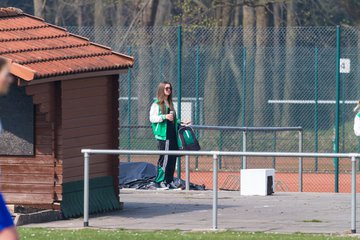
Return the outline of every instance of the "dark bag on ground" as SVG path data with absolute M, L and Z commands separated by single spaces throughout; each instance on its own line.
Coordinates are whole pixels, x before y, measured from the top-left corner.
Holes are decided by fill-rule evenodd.
M 181 126 L 178 131 L 178 136 L 180 140 L 180 144 L 179 148 L 180 150 L 197 151 L 201 149 L 198 141 L 196 138 L 196 136 L 194 130 L 189 126 Z

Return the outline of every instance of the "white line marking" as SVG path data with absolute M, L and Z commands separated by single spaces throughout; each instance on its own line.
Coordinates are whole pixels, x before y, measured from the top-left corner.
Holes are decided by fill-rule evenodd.
M 315 100 L 268 100 L 268 103 L 271 104 L 314 104 L 316 103 Z M 318 100 L 317 103 L 320 104 L 334 104 L 337 102 L 334 100 Z M 358 100 L 346 100 L 344 101 L 339 101 L 341 105 L 342 104 L 357 104 L 358 102 Z

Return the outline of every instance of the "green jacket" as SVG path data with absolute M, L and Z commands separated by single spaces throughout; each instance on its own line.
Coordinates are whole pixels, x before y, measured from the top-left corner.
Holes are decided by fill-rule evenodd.
M 165 114 L 162 114 L 158 100 L 155 100 L 152 106 L 151 105 L 150 116 L 150 120 L 152 124 L 152 128 L 153 132 L 154 135 L 157 140 L 166 140 L 167 126 L 166 118 Z M 178 135 L 178 127 L 180 123 L 180 120 L 178 120 L 175 114 L 175 125 L 176 135 Z M 165 105 L 166 109 L 166 112 L 168 112 L 168 108 L 169 109 L 167 105 Z M 177 136 L 178 142 L 179 144 L 179 139 Z

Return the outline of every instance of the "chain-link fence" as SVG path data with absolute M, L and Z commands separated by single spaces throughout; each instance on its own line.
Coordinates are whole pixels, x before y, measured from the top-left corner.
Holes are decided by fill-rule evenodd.
M 304 130 L 303 148 L 305 152 L 332 152 L 334 148 L 336 119 L 339 119 L 339 152 L 357 152 L 360 145 L 352 130 L 354 114 L 352 110 L 355 105 L 356 100 L 360 99 L 359 69 L 360 29 L 351 27 L 341 27 L 341 35 L 337 37 L 337 27 L 305 27 L 257 29 L 251 28 L 159 27 L 138 27 L 129 29 L 120 27 L 68 27 L 69 31 L 89 38 L 93 41 L 109 46 L 114 50 L 131 55 L 135 57 L 135 66 L 125 75 L 120 75 L 120 149 L 156 149 L 156 143 L 151 131 L 144 126 L 149 126 L 148 112 L 155 95 L 157 86 L 162 80 L 170 81 L 173 85 L 176 107 L 180 96 L 181 118 L 190 120 L 197 125 L 263 127 L 286 127 L 301 126 Z M 338 168 L 335 160 L 321 159 L 304 159 L 304 191 L 334 191 L 335 177 L 338 174 L 340 192 L 349 190 L 350 180 L 349 163 L 340 159 Z M 274 133 L 262 132 L 253 132 L 248 135 L 247 151 L 298 151 L 297 133 L 289 132 Z M 241 133 L 229 131 L 208 131 L 204 130 L 197 133 L 203 150 L 241 150 Z M 276 159 L 277 181 L 277 191 L 297 191 L 297 183 L 298 159 Z M 234 190 L 239 177 L 240 160 L 235 158 L 227 158 L 222 160 L 221 172 L 219 173 L 220 187 Z M 211 161 L 207 159 L 191 159 L 192 179 L 199 184 L 204 183 L 211 188 Z M 346 61 L 340 68 L 344 73 L 340 73 L 339 111 L 336 115 L 337 59 L 336 42 L 340 42 L 341 58 L 350 59 L 350 72 Z M 270 158 L 248 158 L 249 167 L 256 168 L 272 167 L 274 160 Z M 157 162 L 155 157 L 133 157 L 121 160 Z M 141 126 L 134 128 L 121 127 L 126 126 Z

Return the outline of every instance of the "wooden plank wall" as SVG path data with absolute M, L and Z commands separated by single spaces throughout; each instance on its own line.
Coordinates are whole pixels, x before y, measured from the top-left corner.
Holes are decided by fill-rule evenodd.
M 117 76 L 109 76 L 86 79 L 70 80 L 40 84 L 26 87 L 27 94 L 33 97 L 33 102 L 35 106 L 35 157 L 0 157 L 0 188 L 9 204 L 50 205 L 57 201 L 62 201 L 62 183 L 83 179 L 83 156 L 80 152 L 81 148 L 97 148 L 116 149 L 118 145 L 118 87 Z M 116 156 L 92 156 L 90 170 L 91 177 L 104 176 L 114 176 L 114 189 L 118 192 L 118 160 Z
M 1 172 L 0 181 L 0 189 L 4 194 L 6 199 L 9 204 L 16 204 L 45 205 L 50 206 L 54 201 L 54 166 L 55 162 L 54 153 L 54 133 L 53 110 L 53 97 L 54 87 L 53 83 L 49 83 L 40 85 L 28 87 L 26 90 L 27 94 L 33 96 L 33 102 L 35 105 L 35 157 L 0 157 L 0 168 Z
M 74 80 L 61 82 L 62 115 L 61 126 L 62 130 L 58 148 L 62 150 L 59 153 L 59 158 L 62 159 L 63 173 L 63 182 L 67 182 L 79 180 L 83 180 L 83 156 L 81 153 L 81 148 L 94 148 L 113 149 L 118 147 L 118 134 L 117 119 L 118 105 L 117 101 L 118 97 L 118 91 L 117 76 L 108 76 L 104 77 L 100 77 Z M 90 177 L 109 176 L 114 176 L 117 184 L 118 172 L 118 160 L 116 156 L 101 155 L 91 156 Z M 116 184 L 116 190 L 118 185 Z

